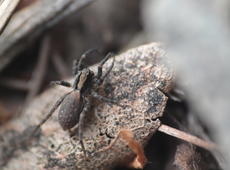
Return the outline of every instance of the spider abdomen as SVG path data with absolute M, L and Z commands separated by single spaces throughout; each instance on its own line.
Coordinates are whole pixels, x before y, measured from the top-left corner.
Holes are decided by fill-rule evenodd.
M 79 121 L 79 117 L 82 111 L 84 105 L 83 104 L 83 99 L 79 91 L 74 91 L 68 95 L 63 101 L 60 108 L 58 116 L 58 119 L 59 123 L 63 129 L 64 130 L 70 129 L 74 127 Z

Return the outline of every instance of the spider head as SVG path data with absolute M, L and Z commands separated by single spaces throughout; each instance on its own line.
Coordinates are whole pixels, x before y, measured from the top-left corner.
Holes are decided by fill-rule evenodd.
M 73 84 L 73 88 L 76 90 L 80 90 L 78 91 L 83 92 L 91 86 L 92 84 L 91 85 L 94 76 L 94 72 L 87 68 L 84 69 L 80 71 L 79 72 L 76 76 Z

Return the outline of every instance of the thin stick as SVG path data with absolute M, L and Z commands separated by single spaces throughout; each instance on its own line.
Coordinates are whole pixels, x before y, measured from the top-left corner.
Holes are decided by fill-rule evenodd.
M 162 132 L 171 136 L 173 136 L 180 139 L 188 142 L 200 147 L 204 148 L 208 150 L 216 150 L 217 148 L 216 144 L 213 144 L 215 143 L 205 141 L 197 137 L 184 132 L 174 128 L 170 127 L 166 125 L 162 124 L 159 128 L 158 130 L 161 132 Z
M 27 81 L 14 78 L 0 78 L 0 85 L 13 89 L 25 91 L 27 91 L 30 87 Z
M 27 94 L 25 105 L 27 105 L 31 100 L 39 91 L 41 87 L 43 81 L 44 75 L 45 77 L 48 62 L 50 49 L 50 40 L 49 36 L 45 36 L 42 42 L 42 45 L 39 52 L 39 60 L 35 69 L 32 75 L 32 77 L 29 83 L 30 85 L 29 91 L 28 92 L 28 96 Z
M 67 68 L 60 55 L 57 51 L 54 51 L 52 55 L 51 56 L 51 60 L 57 72 L 58 72 L 62 79 L 64 79 L 70 75 Z

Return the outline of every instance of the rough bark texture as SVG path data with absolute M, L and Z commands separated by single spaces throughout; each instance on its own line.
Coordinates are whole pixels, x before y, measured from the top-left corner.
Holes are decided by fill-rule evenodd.
M 142 145 L 146 144 L 149 139 L 161 124 L 157 118 L 162 116 L 168 98 L 163 94 L 168 92 L 173 87 L 173 72 L 163 60 L 165 54 L 159 44 L 153 43 L 152 44 L 144 45 L 127 51 L 115 57 L 115 64 L 113 69 L 106 80 L 100 91 L 101 95 L 115 99 L 121 104 L 126 106 L 124 108 L 111 104 L 93 100 L 93 106 L 85 121 L 84 134 L 84 141 L 86 149 L 89 155 L 89 159 L 85 160 L 80 144 L 76 137 L 70 138 L 68 133 L 62 130 L 57 121 L 57 113 L 55 113 L 49 121 L 42 126 L 41 133 L 35 137 L 33 141 L 25 143 L 21 142 L 26 133 L 22 131 L 32 125 L 38 124 L 45 116 L 59 97 L 71 89 L 60 87 L 50 89 L 33 101 L 20 118 L 17 118 L 12 122 L 1 128 L 0 161 L 1 165 L 5 165 L 3 169 L 9 169 L 13 170 L 20 169 L 40 169 L 44 168 L 57 169 L 108 169 L 116 164 L 124 162 L 124 160 L 131 160 L 136 156 L 121 138 L 108 150 L 104 150 L 115 138 L 121 129 L 125 129 L 132 130 L 137 141 Z M 112 61 L 110 59 L 105 65 L 104 70 L 108 69 Z M 95 67 L 90 68 L 95 71 Z

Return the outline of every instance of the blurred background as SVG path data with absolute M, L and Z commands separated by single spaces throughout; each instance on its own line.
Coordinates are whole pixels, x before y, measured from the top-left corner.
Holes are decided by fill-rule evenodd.
M 72 2 L 68 0 L 47 1 L 43 0 L 21 0 L 13 16 L 0 36 L 0 125 L 6 124 L 10 120 L 19 116 L 23 109 L 38 95 L 48 88 L 51 80 L 65 79 L 71 77 L 72 60 L 79 57 L 85 51 L 91 48 L 98 48 L 103 55 L 91 56 L 86 62 L 87 66 L 94 64 L 102 59 L 105 54 L 111 51 L 118 53 L 130 48 L 150 42 L 161 42 L 165 48 L 168 57 L 176 72 L 176 83 L 174 91 L 180 94 L 179 98 L 169 102 L 166 115 L 163 121 L 173 125 L 178 124 L 192 133 L 200 136 L 208 140 L 214 140 L 220 147 L 223 153 L 210 153 L 191 147 L 158 133 L 152 139 L 147 147 L 147 155 L 150 162 L 145 169 L 230 169 L 230 138 L 227 134 L 230 130 L 230 102 L 229 98 L 230 94 L 230 36 L 229 32 L 230 28 L 229 18 L 230 14 L 230 1 L 226 0 L 196 0 L 190 1 L 176 0 L 172 1 L 168 0 L 161 1 L 157 0 L 81 0 Z M 189 159 L 194 165 L 185 166 L 181 157 L 189 155 Z M 176 121 L 166 117 L 170 113 Z M 190 153 L 183 155 L 183 150 Z

